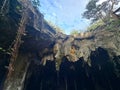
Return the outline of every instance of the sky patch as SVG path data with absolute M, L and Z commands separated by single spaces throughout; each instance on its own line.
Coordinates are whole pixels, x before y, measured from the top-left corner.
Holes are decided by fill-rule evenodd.
M 73 30 L 80 30 L 80 32 L 83 31 L 85 31 L 90 22 L 91 21 L 84 19 L 86 18 L 82 18 L 82 14 L 85 10 L 85 7 L 89 0 L 40 0 L 40 3 L 41 7 L 39 7 L 40 11 L 44 14 L 44 18 L 49 21 L 50 21 L 54 24 L 58 26 L 65 31 L 66 34 L 71 34 L 69 33 Z

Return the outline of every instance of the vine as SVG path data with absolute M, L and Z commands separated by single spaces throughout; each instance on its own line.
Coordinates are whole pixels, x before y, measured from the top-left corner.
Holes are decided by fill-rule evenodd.
M 8 73 L 7 77 L 9 78 L 14 70 L 14 65 L 15 61 L 17 58 L 19 52 L 19 48 L 22 42 L 22 36 L 25 35 L 25 28 L 27 20 L 27 9 L 25 9 L 22 14 L 22 17 L 20 21 L 19 28 L 18 28 L 16 37 L 13 43 L 13 45 L 11 49 L 11 53 L 10 51 L 11 55 L 10 62 L 8 68 Z

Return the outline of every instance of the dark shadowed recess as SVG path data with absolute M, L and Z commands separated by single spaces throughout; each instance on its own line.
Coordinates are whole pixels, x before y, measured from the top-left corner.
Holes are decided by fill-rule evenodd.
M 44 66 L 35 64 L 33 60 L 31 63 L 29 69 L 27 73 L 26 78 L 24 85 L 24 90 L 119 90 L 120 88 L 120 84 L 119 86 L 120 80 L 115 72 L 116 72 L 116 70 L 120 68 L 120 62 L 119 64 L 120 58 L 120 56 L 116 56 L 111 60 L 110 56 L 109 56 L 107 51 L 104 49 L 99 47 L 94 51 L 91 52 L 90 58 L 91 62 L 91 66 L 90 66 L 86 63 L 82 57 L 76 62 L 69 62 L 66 57 L 63 57 L 59 72 L 55 70 L 55 62 L 53 61 L 47 61 L 46 65 Z M 114 66 L 116 65 L 117 67 Z M 113 61 L 114 59 L 114 63 Z
M 8 69 L 7 70 L 7 66 L 9 65 L 9 59 L 7 59 L 11 56 L 1 53 L 0 51 L 0 90 L 2 90 L 4 81 L 6 77 Z

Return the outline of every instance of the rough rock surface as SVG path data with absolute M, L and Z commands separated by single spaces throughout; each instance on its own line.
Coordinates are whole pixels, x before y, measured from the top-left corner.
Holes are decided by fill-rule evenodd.
M 22 90 L 22 89 L 24 85 L 23 82 L 24 84 L 25 75 L 26 75 L 29 64 L 33 58 L 31 58 L 37 55 L 35 54 L 39 51 L 43 52 L 45 48 L 47 48 L 51 46 L 56 38 L 56 31 L 44 20 L 44 16 L 34 7 L 32 5 L 28 0 L 8 0 L 3 8 L 4 9 L 2 13 L 0 13 L 0 49 L 1 47 L 0 54 L 0 90 L 4 87 L 4 90 Z M 20 22 L 20 21 L 22 17 L 22 13 L 23 13 L 25 9 L 28 16 L 27 21 L 25 27 L 26 27 L 25 31 L 25 35 L 21 37 L 23 42 L 21 45 L 19 52 L 18 57 L 14 63 L 13 72 L 13 73 L 9 81 L 7 80 L 6 82 L 5 79 L 6 78 L 8 71 L 8 67 L 10 59 L 10 56 L 8 52 L 11 47 L 13 46 L 14 40 L 15 40 L 17 31 L 21 23 Z M 1 7 L 2 6 L 5 0 L 4 0 L 0 2 Z M 22 55 L 22 60 L 21 58 Z M 4 83 L 5 80 L 5 84 Z M 35 58 L 34 59 L 35 61 Z
M 116 27 L 119 29 L 113 30 L 104 30 L 106 29 L 101 30 L 97 30 L 90 32 L 85 32 L 85 34 L 82 33 L 82 35 L 80 34 L 74 37 L 75 36 L 70 36 L 66 38 L 63 40 L 57 40 L 59 41 L 55 44 L 58 44 L 57 48 L 58 50 L 58 52 L 56 52 L 56 58 L 59 58 L 60 55 L 67 56 L 67 57 L 69 61 L 74 61 L 72 62 L 79 60 L 79 58 L 83 57 L 85 61 L 85 62 L 89 62 L 90 58 L 90 56 L 91 52 L 96 50 L 96 49 L 100 47 L 103 48 L 109 52 L 109 54 L 111 57 L 115 55 L 118 56 L 120 55 L 120 48 L 119 50 L 120 44 L 119 45 L 120 39 L 120 31 L 119 27 Z
M 107 24 L 103 26 L 97 28 L 93 31 L 89 32 L 81 33 L 79 35 L 73 36 L 66 35 L 57 32 L 44 20 L 43 15 L 26 0 L 9 0 L 9 8 L 5 9 L 0 18 L 0 48 L 2 47 L 2 50 L 0 49 L 0 90 L 120 90 L 119 82 L 120 84 L 120 25 L 116 25 L 113 29 L 107 29 Z M 8 69 L 7 67 L 9 63 L 10 55 L 6 52 L 10 47 L 14 41 L 19 25 L 20 20 L 22 16 L 22 9 L 28 4 L 27 11 L 28 17 L 26 25 L 26 35 L 22 37 L 23 42 L 20 47 L 18 56 L 14 64 L 14 70 L 10 79 L 6 81 Z M 2 5 L 3 0 L 0 5 Z

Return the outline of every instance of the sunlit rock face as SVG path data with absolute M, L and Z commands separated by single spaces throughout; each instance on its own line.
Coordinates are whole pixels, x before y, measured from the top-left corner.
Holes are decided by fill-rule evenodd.
M 46 65 L 43 66 L 44 69 L 49 62 L 50 67 L 48 67 L 48 72 L 51 66 L 50 62 L 53 62 L 55 66 L 54 67 L 55 72 L 53 79 L 51 79 L 51 73 L 47 74 L 50 76 L 48 78 L 46 75 L 47 80 L 39 82 L 43 84 L 43 82 L 45 86 L 40 85 L 42 86 L 38 87 L 43 89 L 40 90 L 52 90 L 50 89 L 57 90 L 111 90 L 109 89 L 115 90 L 119 90 L 120 86 L 117 84 L 120 83 L 120 67 L 119 69 L 120 61 L 120 51 L 119 46 L 120 48 L 119 40 L 120 36 L 119 36 L 120 32 L 119 28 L 118 30 L 110 30 L 112 31 L 104 30 L 96 30 L 91 32 L 90 31 L 88 36 L 78 36 L 74 37 L 72 36 L 68 36 L 63 39 L 57 39 L 54 45 L 53 46 L 53 56 L 54 60 L 48 61 L 50 60 L 45 59 Z M 45 88 L 46 85 L 46 87 L 50 87 L 49 88 Z M 119 34 L 116 35 L 116 33 L 119 33 Z M 51 83 L 51 82 L 55 82 L 56 83 Z
M 120 55 L 120 48 L 119 50 L 120 44 L 117 43 L 120 42 L 119 37 L 120 39 L 120 36 L 116 33 L 120 33 L 120 30 L 119 29 L 115 31 L 101 30 L 100 30 L 89 32 L 85 32 L 83 35 L 83 33 L 76 36 L 77 37 L 71 37 L 73 36 L 68 37 L 61 41 L 61 43 L 57 44 L 60 46 L 57 48 L 58 53 L 55 54 L 59 57 L 61 55 L 57 55 L 60 54 L 63 56 L 66 56 L 67 57 L 69 61 L 74 61 L 72 62 L 79 60 L 79 58 L 83 57 L 86 63 L 87 61 L 90 66 L 90 56 L 91 52 L 96 50 L 99 47 L 103 48 L 107 50 L 110 56 L 113 56 L 113 53 L 118 56 Z

